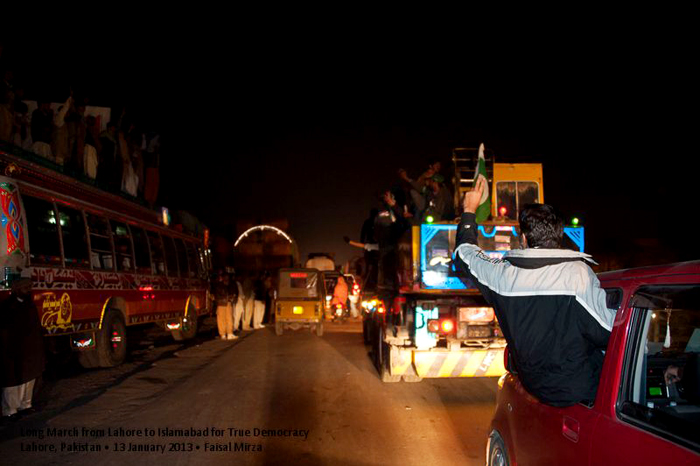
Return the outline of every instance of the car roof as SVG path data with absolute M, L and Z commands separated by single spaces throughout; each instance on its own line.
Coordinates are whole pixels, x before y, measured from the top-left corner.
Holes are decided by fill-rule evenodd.
M 679 275 L 700 274 L 700 260 L 694 260 L 696 261 L 681 262 L 661 265 L 632 268 L 600 273 L 598 277 L 601 281 L 648 278 L 659 276 Z

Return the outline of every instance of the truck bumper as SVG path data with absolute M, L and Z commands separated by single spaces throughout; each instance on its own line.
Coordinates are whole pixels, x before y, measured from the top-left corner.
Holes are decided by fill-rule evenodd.
M 478 349 L 460 348 L 456 350 L 418 350 L 414 348 L 407 348 L 391 346 L 389 357 L 389 366 L 391 375 L 416 375 L 422 378 L 467 377 L 496 377 L 505 373 L 503 348 L 485 349 Z

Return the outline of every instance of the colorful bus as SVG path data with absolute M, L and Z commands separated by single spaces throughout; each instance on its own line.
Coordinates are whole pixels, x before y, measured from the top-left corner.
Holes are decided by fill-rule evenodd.
M 0 150 L 0 272 L 0 301 L 8 294 L 13 280 L 21 276 L 32 278 L 33 296 L 46 336 L 56 343 L 60 337 L 68 338 L 72 350 L 79 351 L 79 361 L 85 367 L 108 367 L 120 364 L 126 356 L 127 327 L 151 323 L 163 326 L 178 341 L 196 336 L 199 318 L 209 313 L 209 258 L 205 240 L 179 232 L 165 225 L 160 214 L 137 203 L 65 175 L 45 161 L 25 155 L 21 156 Z

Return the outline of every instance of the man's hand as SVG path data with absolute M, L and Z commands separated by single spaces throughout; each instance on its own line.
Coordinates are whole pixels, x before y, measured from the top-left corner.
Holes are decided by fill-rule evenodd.
M 475 213 L 479 205 L 486 187 L 486 180 L 482 177 L 478 177 L 476 184 L 472 190 L 465 193 L 463 201 L 463 212 Z

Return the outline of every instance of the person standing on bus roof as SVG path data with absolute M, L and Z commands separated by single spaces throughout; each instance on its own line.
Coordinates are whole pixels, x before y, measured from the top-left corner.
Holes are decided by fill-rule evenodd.
M 32 399 L 35 381 L 43 372 L 45 365 L 42 330 L 39 318 L 39 314 L 31 294 L 32 284 L 31 279 L 22 277 L 14 281 L 11 286 L 11 295 L 0 304 L 0 384 L 2 388 L 2 410 L 3 420 L 9 420 L 16 419 L 18 415 L 32 410 Z

